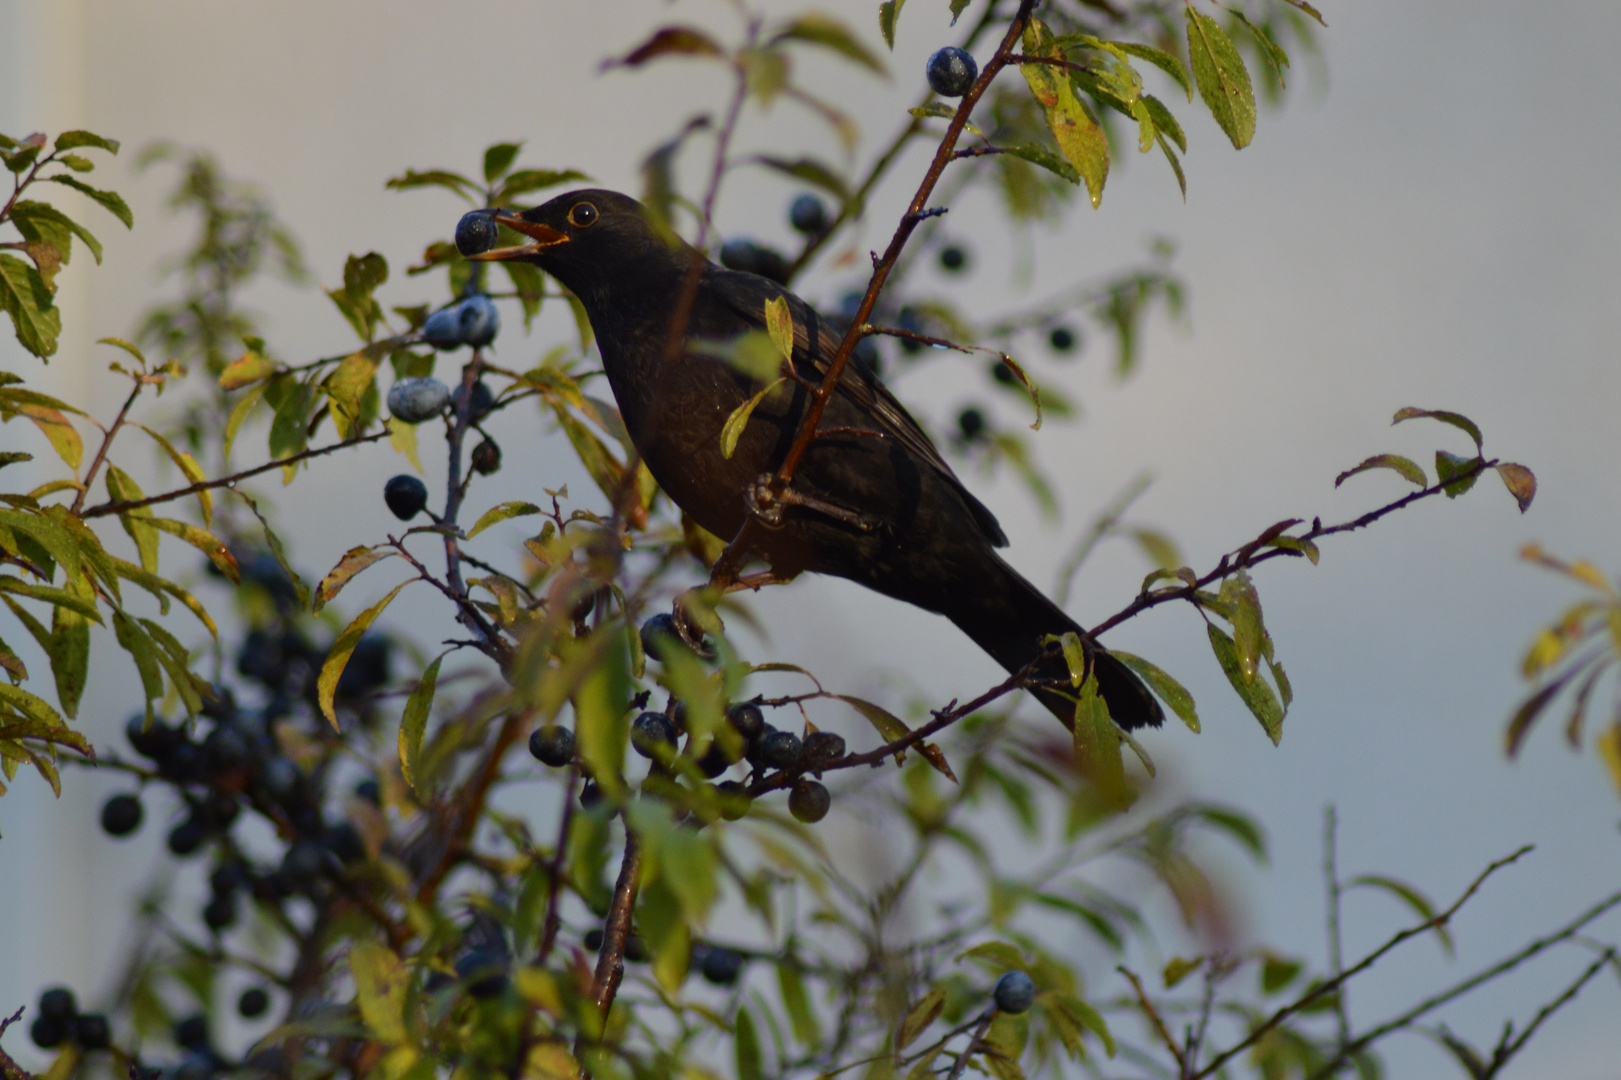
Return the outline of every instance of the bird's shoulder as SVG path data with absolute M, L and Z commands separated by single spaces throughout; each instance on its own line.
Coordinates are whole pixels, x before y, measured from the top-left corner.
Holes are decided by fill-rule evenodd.
M 795 363 L 800 375 L 818 382 L 824 375 L 843 338 L 843 331 L 788 289 L 767 278 L 710 264 L 705 273 L 706 292 L 752 328 L 766 328 L 766 302 L 779 298 L 787 301 L 793 324 Z M 1008 540 L 994 515 L 963 485 L 927 434 L 866 362 L 852 355 L 841 376 L 837 391 L 875 420 L 883 430 L 949 482 L 963 498 L 984 535 L 996 547 L 1006 546 Z

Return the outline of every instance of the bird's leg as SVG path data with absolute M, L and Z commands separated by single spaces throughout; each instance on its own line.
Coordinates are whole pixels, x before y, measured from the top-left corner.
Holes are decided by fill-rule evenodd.
M 713 644 L 705 639 L 705 631 L 712 631 L 718 634 L 724 632 L 724 626 L 712 605 L 701 595 L 711 587 L 705 587 L 687 590 L 676 597 L 672 611 L 672 618 L 678 634 L 686 645 L 701 659 L 712 660 L 716 654 Z
M 767 527 L 776 528 L 781 526 L 785 509 L 789 506 L 799 506 L 841 522 L 863 532 L 873 532 L 882 524 L 878 519 L 799 492 L 789 485 L 779 485 L 772 474 L 761 474 L 745 493 L 746 502 L 752 515 Z

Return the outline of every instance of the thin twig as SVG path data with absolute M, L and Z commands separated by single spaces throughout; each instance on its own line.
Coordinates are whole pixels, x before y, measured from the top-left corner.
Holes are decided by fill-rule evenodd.
M 1333 804 L 1328 804 L 1324 814 L 1324 859 L 1323 868 L 1327 898 L 1327 928 L 1330 976 L 1338 978 L 1343 973 L 1343 956 L 1341 924 L 1342 890 L 1337 869 L 1337 813 Z M 1350 1026 L 1345 993 L 1335 995 L 1334 1003 L 1337 1031 L 1337 1049 L 1343 1049 L 1348 1042 Z
M 104 503 L 86 510 L 78 516 L 84 519 L 122 513 L 148 506 L 184 498 L 204 491 L 222 487 L 230 487 L 245 479 L 275 469 L 284 467 L 351 447 L 388 437 L 389 433 L 386 429 L 369 435 L 358 435 L 327 446 L 303 451 L 223 478 L 200 482 L 184 488 L 138 500 Z
M 1116 970 L 1126 977 L 1134 988 L 1139 1009 L 1150 1019 L 1157 1034 L 1163 1043 L 1170 1051 L 1177 1063 L 1179 1076 L 1187 1073 L 1187 1059 L 1166 1026 L 1162 1018 L 1150 1000 L 1138 976 L 1123 965 L 1117 965 Z
M 630 935 L 632 915 L 638 889 L 641 860 L 641 845 L 639 837 L 627 822 L 625 848 L 608 916 L 604 926 L 602 946 L 595 974 L 594 997 L 605 1023 L 623 976 L 625 947 Z
M 417 893 L 417 903 L 426 906 L 432 904 L 442 883 L 466 852 L 482 813 L 491 788 L 500 771 L 501 762 L 527 721 L 527 713 L 513 712 L 506 716 L 479 770 L 469 778 L 451 804 L 446 824 L 450 832 L 439 857 L 420 884 Z
M 130 394 L 124 403 L 112 425 L 107 430 L 70 508 L 70 513 L 79 514 L 88 493 L 96 477 L 97 472 L 103 463 L 114 438 L 123 425 L 130 410 L 144 386 L 144 382 L 137 376 Z
M 579 775 L 578 765 L 571 765 L 564 787 L 563 807 L 553 857 L 548 864 L 548 895 L 542 941 L 537 951 L 534 964 L 541 967 L 547 962 L 560 928 L 559 906 L 562 892 L 563 868 L 576 802 L 575 793 Z
M 971 1035 L 968 1045 L 958 1056 L 946 1080 L 959 1080 L 969 1059 L 975 1050 L 981 1045 L 981 1041 L 997 1014 L 997 1010 L 993 1008 L 986 1011 Z

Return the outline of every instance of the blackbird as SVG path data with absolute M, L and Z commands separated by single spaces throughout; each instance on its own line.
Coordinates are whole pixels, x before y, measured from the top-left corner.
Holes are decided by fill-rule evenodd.
M 819 383 L 844 334 L 787 289 L 761 276 L 723 268 L 649 219 L 640 202 L 617 192 L 577 190 L 525 212 L 493 211 L 494 220 L 530 238 L 529 244 L 465 254 L 481 260 L 517 259 L 539 266 L 581 300 L 596 336 L 605 372 L 631 438 L 658 484 L 695 523 L 723 539 L 736 536 L 750 514 L 750 498 L 761 478 L 775 472 L 791 445 L 811 395 L 803 381 L 783 381 L 755 408 L 729 457 L 722 452 L 722 431 L 733 412 L 766 385 L 726 359 L 728 343 L 765 326 L 767 301 L 786 300 L 794 328 L 793 368 L 809 384 Z M 867 365 L 853 358 L 826 408 L 820 430 L 792 480 L 791 500 L 752 546 L 778 579 L 809 571 L 842 577 L 946 617 L 1011 673 L 1044 656 L 1037 677 L 1068 690 L 1067 665 L 1045 636 L 1079 633 L 1112 717 L 1126 729 L 1162 723 L 1162 709 L 1140 680 L 998 555 L 1007 538 L 992 513 L 967 490 L 920 427 Z M 1074 700 L 1057 689 L 1037 689 L 1034 694 L 1066 724 L 1073 722 Z

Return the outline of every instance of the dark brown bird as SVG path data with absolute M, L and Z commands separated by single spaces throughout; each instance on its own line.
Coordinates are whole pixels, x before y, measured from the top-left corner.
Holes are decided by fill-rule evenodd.
M 803 379 L 819 384 L 843 335 L 810 306 L 768 278 L 718 267 L 691 246 L 653 226 L 640 202 L 607 190 L 581 190 L 519 214 L 496 210 L 495 220 L 531 238 L 524 246 L 463 253 L 482 259 L 522 259 L 551 274 L 583 302 L 628 432 L 654 477 L 678 506 L 707 531 L 730 540 L 749 515 L 747 496 L 756 481 L 777 469 L 792 442 L 811 394 L 802 384 L 784 381 L 755 409 L 729 457 L 722 453 L 722 431 L 732 413 L 766 385 L 724 359 L 725 344 L 766 326 L 767 301 L 786 300 L 794 328 L 793 365 Z M 761 529 L 757 553 L 783 579 L 805 571 L 837 575 L 948 618 L 1008 670 L 1015 673 L 1048 651 L 1043 638 L 1075 631 L 1088 646 L 1100 691 L 1114 719 L 1127 729 L 1162 723 L 1159 703 L 1124 664 L 1088 639 L 1080 627 L 1004 561 L 996 550 L 1008 542 L 994 515 L 965 488 L 924 432 L 869 367 L 854 359 L 846 368 L 820 422 L 825 434 L 812 443 L 791 484 L 801 502 L 787 506 L 777 527 Z M 1035 695 L 1067 725 L 1073 718 L 1074 703 L 1057 690 L 1037 689 Z M 1047 659 L 1037 674 L 1067 688 L 1067 667 L 1057 656 Z M 679 348 L 672 348 L 671 331 L 687 296 L 691 297 Z M 457 234 L 494 236 L 486 224 Z

